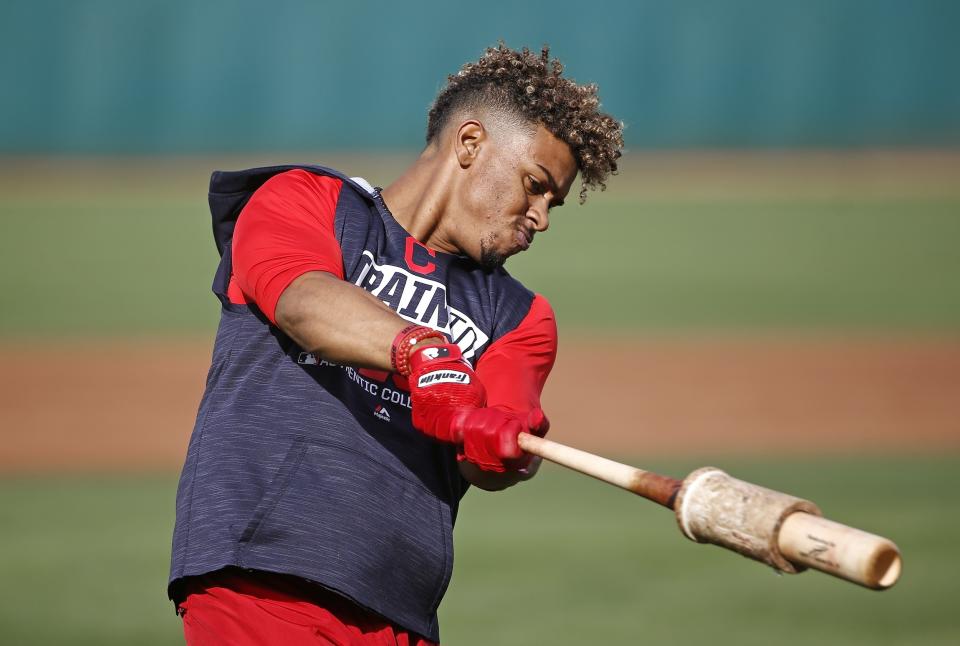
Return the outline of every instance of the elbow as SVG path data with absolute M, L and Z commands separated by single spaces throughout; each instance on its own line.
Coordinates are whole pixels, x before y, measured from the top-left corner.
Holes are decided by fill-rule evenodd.
M 303 305 L 302 300 L 294 297 L 286 298 L 290 291 L 288 287 L 281 295 L 275 308 L 273 317 L 275 325 L 285 333 L 294 338 L 298 337 L 296 332 L 303 327 L 308 317 L 306 309 Z
M 296 295 L 292 284 L 280 296 L 275 307 L 273 319 L 277 327 L 293 338 L 298 338 L 297 333 L 305 324 L 309 317 L 304 300 Z
M 313 352 L 322 352 L 325 348 L 315 347 L 318 338 L 324 336 L 317 333 L 317 328 L 321 326 L 322 319 L 318 310 L 318 303 L 322 302 L 326 296 L 326 280 L 338 280 L 321 272 L 309 272 L 294 279 L 280 294 L 273 313 L 273 320 L 277 327 L 304 348 Z

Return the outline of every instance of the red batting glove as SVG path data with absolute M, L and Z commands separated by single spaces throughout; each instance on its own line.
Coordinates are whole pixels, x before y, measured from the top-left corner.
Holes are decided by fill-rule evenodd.
M 543 437 L 549 429 L 549 421 L 541 409 L 537 408 L 531 411 L 525 416 L 495 407 L 490 407 L 464 411 L 453 420 L 454 431 L 462 437 L 463 449 L 458 455 L 459 460 L 465 459 L 479 466 L 482 470 L 498 472 L 522 470 L 529 466 L 533 456 L 526 454 L 520 449 L 517 438 L 520 432 L 526 432 Z
M 408 378 L 411 400 L 413 425 L 419 430 L 429 436 L 442 441 L 458 443 L 463 440 L 454 423 L 465 412 L 485 406 L 486 390 L 468 362 L 464 359 L 458 346 L 453 344 L 419 346 L 409 354 L 410 374 Z

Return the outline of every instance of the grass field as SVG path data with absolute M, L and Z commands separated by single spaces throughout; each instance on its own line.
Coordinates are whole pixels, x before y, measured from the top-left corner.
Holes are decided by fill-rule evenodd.
M 896 538 L 906 556 L 903 580 L 894 588 L 879 594 L 814 572 L 787 577 L 718 548 L 693 544 L 681 536 L 669 512 L 625 493 L 549 466 L 531 484 L 500 494 L 468 493 L 456 532 L 456 573 L 440 613 L 445 644 L 504 644 L 731 644 L 944 645 L 956 643 L 960 622 L 956 612 L 955 547 L 960 539 L 960 461 L 956 458 L 864 459 L 720 464 L 734 475 L 821 501 L 827 515 Z M 4 531 L 0 535 L 0 633 L 5 644 L 149 645 L 178 643 L 180 625 L 164 595 L 175 477 L 155 476 L 0 479 L 0 507 Z M 679 476 L 699 465 L 673 462 L 648 465 Z
M 585 208 L 572 203 L 554 212 L 551 231 L 538 238 L 532 250 L 513 259 L 507 267 L 531 287 L 549 295 L 564 329 L 689 330 L 795 329 L 960 330 L 960 293 L 955 284 L 960 268 L 960 191 L 902 191 L 880 197 L 848 191 L 825 196 L 795 177 L 790 188 L 756 195 L 747 176 L 717 200 L 698 194 L 631 191 L 632 176 L 614 177 L 608 193 L 592 195 Z M 78 186 L 78 182 L 25 191 L 9 187 L 0 199 L 0 287 L 10 305 L 0 309 L 0 336 L 41 335 L 54 332 L 81 336 L 208 331 L 216 324 L 218 308 L 208 289 L 217 260 L 207 215 L 204 179 L 212 168 L 195 163 L 192 179 L 164 185 L 164 175 L 134 183 L 107 174 Z

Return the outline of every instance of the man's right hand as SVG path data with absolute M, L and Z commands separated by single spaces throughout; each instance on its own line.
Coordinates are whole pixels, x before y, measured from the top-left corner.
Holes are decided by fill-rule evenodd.
M 457 458 L 473 463 L 485 471 L 501 473 L 508 471 L 525 471 L 531 464 L 532 456 L 523 452 L 518 443 L 518 436 L 522 431 L 543 437 L 549 429 L 549 422 L 541 409 L 537 408 L 525 415 L 497 407 L 487 407 L 464 412 L 454 420 L 455 431 L 462 437 L 463 447 Z

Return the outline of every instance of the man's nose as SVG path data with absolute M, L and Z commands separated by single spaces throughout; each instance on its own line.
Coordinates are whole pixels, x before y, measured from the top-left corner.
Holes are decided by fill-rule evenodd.
M 531 204 L 528 210 L 528 215 L 534 222 L 534 227 L 537 232 L 542 232 L 547 230 L 549 226 L 549 206 L 546 199 L 543 199 Z

